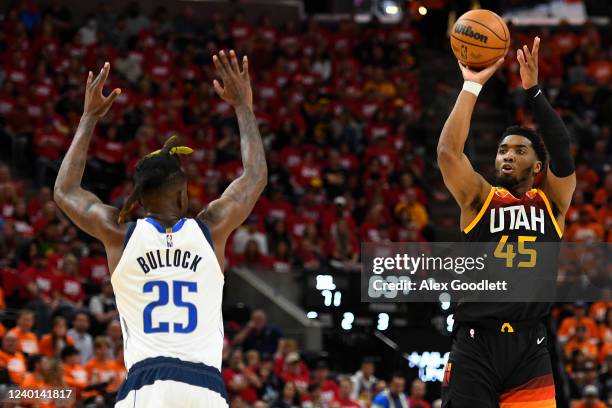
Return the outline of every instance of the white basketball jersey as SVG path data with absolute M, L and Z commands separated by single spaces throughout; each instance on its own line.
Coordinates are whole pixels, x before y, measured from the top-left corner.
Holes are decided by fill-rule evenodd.
M 182 219 L 172 228 L 165 228 L 151 218 L 138 220 L 111 279 L 123 332 L 125 365 L 128 370 L 135 363 L 148 358 L 163 356 L 176 358 L 186 361 L 201 363 L 221 369 L 224 332 L 222 318 L 222 295 L 224 277 L 214 252 L 198 222 L 193 219 Z

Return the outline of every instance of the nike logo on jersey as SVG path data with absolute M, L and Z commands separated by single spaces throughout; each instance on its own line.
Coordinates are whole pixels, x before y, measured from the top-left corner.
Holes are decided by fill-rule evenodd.
M 542 93 L 541 89 L 540 91 L 539 89 L 535 96 L 533 98 L 537 97 L 538 95 Z
M 190 251 L 182 251 L 179 249 L 166 249 L 164 250 L 148 251 L 145 256 L 136 258 L 136 260 L 145 274 L 158 268 L 169 267 L 180 267 L 191 270 L 195 272 L 198 265 L 202 258 L 202 257 L 196 254 L 192 255 Z
M 537 341 L 538 346 L 540 344 L 544 341 L 545 337 L 541 337 L 543 338 L 538 338 Z
M 490 218 L 490 232 L 495 233 L 503 231 L 507 231 L 523 229 L 534 231 L 538 231 L 544 235 L 545 214 L 543 209 L 534 207 L 530 207 L 530 213 L 528 214 L 525 206 L 521 205 L 511 206 L 491 209 Z

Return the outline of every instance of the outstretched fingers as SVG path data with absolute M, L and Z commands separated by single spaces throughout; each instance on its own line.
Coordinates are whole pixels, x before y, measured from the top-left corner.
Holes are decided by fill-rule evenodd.
M 525 57 L 525 61 L 526 61 L 528 65 L 532 63 L 533 62 L 533 58 L 531 53 L 527 45 L 523 45 L 522 51 L 523 51 Z
M 230 53 L 231 68 L 233 73 L 234 73 L 237 75 L 241 74 L 240 68 L 239 67 L 237 58 L 236 54 L 234 50 L 231 50 Z
M 526 64 L 525 57 L 522 50 L 519 49 L 517 52 L 517 59 L 520 65 L 523 66 Z
M 101 88 L 108 76 L 108 74 L 110 69 L 110 65 L 107 61 L 105 63 L 97 76 L 91 85 L 93 89 L 98 87 Z
M 538 61 L 539 46 L 540 42 L 540 38 L 536 36 L 533 43 L 532 54 L 533 57 L 535 62 L 537 63 Z
M 107 102 L 108 104 L 112 104 L 117 97 L 121 94 L 121 89 L 119 88 L 115 88 L 107 98 Z
M 228 74 L 226 68 L 219 55 L 214 55 L 213 58 L 213 62 L 215 66 L 217 73 L 221 78 L 224 82 L 228 79 Z
M 242 66 L 242 71 L 241 73 L 244 77 L 248 79 L 249 77 L 248 63 L 248 59 L 246 55 L 244 57 L 243 55 Z
M 219 54 L 221 62 L 222 63 L 228 78 L 232 78 L 235 74 L 233 70 L 230 62 L 225 52 L 221 51 Z

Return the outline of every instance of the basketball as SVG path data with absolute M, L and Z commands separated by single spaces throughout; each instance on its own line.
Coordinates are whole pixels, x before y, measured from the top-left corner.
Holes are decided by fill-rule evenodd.
M 510 45 L 510 34 L 507 26 L 500 16 L 491 11 L 482 9 L 476 9 L 465 13 L 457 20 L 452 29 L 450 37 L 451 47 L 453 52 L 458 60 L 471 68 L 481 69 L 493 64 L 507 53 Z

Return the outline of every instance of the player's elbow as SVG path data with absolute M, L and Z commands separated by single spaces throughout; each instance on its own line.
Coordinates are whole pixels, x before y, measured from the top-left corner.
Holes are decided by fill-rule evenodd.
M 456 160 L 458 156 L 456 152 L 448 146 L 444 144 L 438 144 L 437 151 L 437 162 L 440 167 L 444 167 L 443 166 Z
M 266 170 L 257 184 L 259 188 L 260 194 L 263 193 L 264 190 L 268 183 L 268 179 L 267 170 Z
M 66 195 L 64 190 L 56 181 L 56 183 L 53 190 L 53 199 L 56 204 L 61 207 Z
M 251 184 L 255 193 L 259 197 L 263 192 L 268 182 L 268 175 L 267 168 L 264 168 L 251 178 Z

